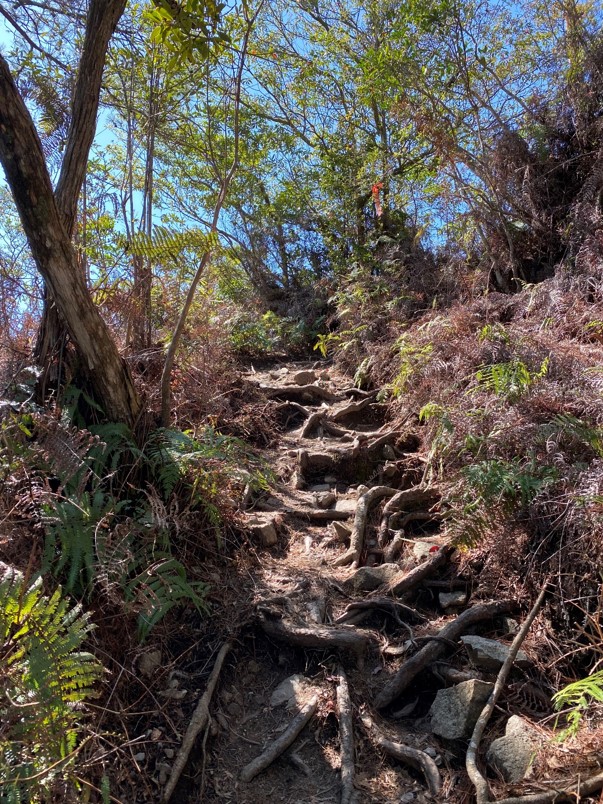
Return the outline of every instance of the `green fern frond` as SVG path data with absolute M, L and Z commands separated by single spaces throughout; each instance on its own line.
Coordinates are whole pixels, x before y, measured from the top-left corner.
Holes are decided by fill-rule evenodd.
M 577 734 L 583 715 L 592 702 L 603 702 L 603 670 L 571 683 L 557 692 L 552 699 L 554 708 L 558 711 L 569 706 L 571 710 L 566 716 L 568 724 L 558 737 L 562 740 Z
M 152 237 L 143 232 L 136 232 L 128 241 L 124 241 L 123 245 L 134 255 L 158 262 L 163 262 L 167 260 L 177 261 L 183 251 L 190 250 L 198 254 L 209 252 L 214 252 L 218 249 L 219 241 L 217 234 L 205 232 L 199 229 L 193 228 L 179 231 L 160 226 L 155 226 Z
M 0 565 L 0 719 L 0 798 L 1 802 L 36 801 L 48 790 L 53 780 L 66 774 L 71 755 L 77 743 L 81 713 L 77 708 L 94 693 L 94 686 L 102 676 L 103 668 L 91 654 L 80 649 L 91 628 L 88 618 L 78 606 L 72 609 L 59 588 L 49 597 L 43 594 L 41 580 L 27 586 L 21 574 L 6 565 Z
M 523 361 L 516 359 L 507 362 L 485 365 L 476 372 L 476 378 L 480 387 L 491 391 L 497 396 L 511 403 L 515 402 L 538 380 L 542 379 L 548 373 L 549 359 L 548 357 L 543 360 L 538 372 L 531 373 L 528 367 Z

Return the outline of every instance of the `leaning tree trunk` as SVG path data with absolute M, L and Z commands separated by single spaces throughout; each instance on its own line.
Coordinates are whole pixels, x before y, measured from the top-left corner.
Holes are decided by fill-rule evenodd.
M 127 368 L 107 327 L 91 298 L 70 237 L 69 214 L 65 215 L 59 207 L 61 181 L 55 198 L 39 138 L 32 119 L 14 82 L 6 61 L 0 55 L 0 157 L 34 259 L 63 322 L 78 351 L 82 367 L 95 397 L 111 420 L 134 424 L 140 410 L 140 403 Z M 74 177 L 68 177 L 74 188 L 66 196 L 70 201 L 76 195 Z M 91 6 L 108 8 L 106 0 L 93 0 Z M 95 112 L 91 119 L 87 108 L 84 113 L 94 131 Z M 70 208 L 75 216 L 76 201 Z M 81 142 L 75 150 L 83 148 Z M 76 158 L 74 165 L 79 168 Z
M 84 42 L 78 70 L 65 152 L 55 193 L 55 200 L 67 234 L 71 239 L 74 233 L 79 196 L 86 172 L 89 152 L 95 134 L 102 76 L 109 41 L 125 8 L 126 0 L 91 0 L 88 11 Z M 67 338 L 67 325 L 47 283 L 44 290 L 43 312 L 34 349 L 34 359 L 43 370 L 41 385 L 43 394 L 48 381 L 54 379 L 49 376 L 53 366 L 65 356 L 65 346 Z

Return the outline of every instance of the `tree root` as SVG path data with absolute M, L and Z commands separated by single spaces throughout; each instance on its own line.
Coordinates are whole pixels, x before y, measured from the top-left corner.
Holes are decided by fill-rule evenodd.
M 394 577 L 388 584 L 387 593 L 397 597 L 401 597 L 409 593 L 437 571 L 447 564 L 454 550 L 453 546 L 447 545 L 443 545 L 427 560 L 411 570 L 407 572 L 402 572 Z
M 548 584 L 548 578 L 536 601 L 519 631 L 513 641 L 508 654 L 498 674 L 494 688 L 475 725 L 466 756 L 466 767 L 469 777 L 475 788 L 477 804 L 486 804 L 490 801 L 488 783 L 477 767 L 477 753 L 483 733 L 505 684 L 519 650 L 543 602 Z
M 446 652 L 450 643 L 456 641 L 465 632 L 467 628 L 479 622 L 510 613 L 514 609 L 511 600 L 493 603 L 476 605 L 460 614 L 456 619 L 450 622 L 439 631 L 436 639 L 431 640 L 414 655 L 404 662 L 397 672 L 385 685 L 375 700 L 375 706 L 379 709 L 383 709 L 393 702 L 409 685 L 420 672 Z
M 265 395 L 272 399 L 279 399 L 287 401 L 296 401 L 303 403 L 312 400 L 332 402 L 341 401 L 342 396 L 334 393 L 330 390 L 314 384 L 299 386 L 295 385 L 281 386 L 259 386 Z
M 364 726 L 376 743 L 385 753 L 414 768 L 421 771 L 425 777 L 431 794 L 435 796 L 439 794 L 442 784 L 439 770 L 433 759 L 423 751 L 388 739 L 381 733 L 378 727 L 367 712 L 362 712 L 361 717 Z
M 376 639 L 371 632 L 357 629 L 349 625 L 331 626 L 307 623 L 299 624 L 294 623 L 287 619 L 275 619 L 275 612 L 269 611 L 267 616 L 262 616 L 262 628 L 267 635 L 282 642 L 304 648 L 325 649 L 342 649 L 353 650 L 359 657 L 363 655 L 370 644 Z M 259 604 L 260 614 L 264 615 Z
M 350 603 L 339 617 L 335 620 L 335 624 L 342 624 L 348 622 L 360 612 L 368 613 L 373 610 L 385 611 L 395 617 L 400 624 L 402 615 L 409 619 L 420 622 L 427 622 L 427 618 L 420 614 L 412 608 L 398 601 L 385 597 L 373 597 L 365 600 L 357 601 Z
M 224 661 L 234 644 L 230 641 L 223 644 L 219 652 L 205 691 L 194 712 L 177 755 L 163 795 L 163 801 L 168 803 L 188 760 L 189 755 L 195 741 L 200 732 L 210 724 L 209 705 L 217 684 Z
M 331 420 L 337 422 L 341 421 L 351 415 L 359 413 L 372 403 L 376 397 L 378 392 L 373 392 L 368 396 L 356 402 L 349 403 L 348 405 L 331 414 Z
M 338 670 L 337 701 L 340 738 L 341 776 L 341 784 L 342 788 L 340 804 L 353 804 L 355 797 L 354 783 L 355 767 L 354 740 L 352 710 L 347 679 L 344 671 L 341 665 Z
M 240 778 L 242 782 L 248 782 L 274 762 L 294 741 L 314 715 L 318 705 L 318 696 L 314 696 L 300 711 L 285 731 L 270 744 L 267 749 L 243 768 Z
M 364 535 L 368 513 L 371 505 L 378 500 L 384 497 L 392 497 L 397 493 L 396 490 L 386 486 L 376 486 L 368 491 L 359 498 L 356 510 L 353 529 L 350 539 L 350 548 L 341 556 L 333 562 L 333 566 L 344 566 L 351 563 L 354 568 L 358 567 L 364 542 Z
M 603 788 L 603 772 L 584 780 L 578 778 L 572 786 L 576 786 L 574 791 L 568 787 L 516 797 L 512 797 L 498 800 L 497 804 L 560 804 L 563 802 L 579 802 L 583 796 L 589 796 L 597 792 Z

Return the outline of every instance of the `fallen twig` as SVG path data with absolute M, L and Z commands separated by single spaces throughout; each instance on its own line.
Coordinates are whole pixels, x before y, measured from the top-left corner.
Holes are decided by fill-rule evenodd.
M 375 704 L 378 709 L 382 709 L 394 701 L 408 686 L 417 675 L 430 664 L 446 652 L 450 643 L 454 642 L 465 632 L 468 627 L 485 620 L 511 613 L 513 606 L 511 600 L 493 603 L 476 605 L 466 610 L 455 619 L 442 628 L 437 635 L 437 639 L 432 639 L 414 655 L 404 662 L 397 672 L 386 684 L 375 700 Z
M 440 792 L 442 783 L 439 770 L 433 759 L 427 754 L 420 750 L 401 743 L 390 740 L 383 735 L 376 724 L 367 712 L 362 712 L 361 717 L 363 724 L 377 744 L 385 753 L 416 769 L 422 771 L 425 776 L 430 791 L 434 796 Z
M 318 696 L 314 696 L 300 711 L 285 731 L 270 744 L 266 750 L 244 767 L 240 777 L 242 782 L 249 782 L 257 775 L 268 767 L 292 744 L 315 713 L 318 705 Z
M 476 759 L 479 746 L 484 730 L 493 711 L 497 701 L 503 689 L 519 650 L 543 602 L 548 584 L 547 580 L 526 619 L 513 641 L 508 654 L 499 672 L 492 692 L 475 725 L 466 756 L 466 767 L 469 777 L 475 788 L 477 804 L 487 804 L 489 800 L 489 788 L 486 780 L 477 767 Z
M 233 646 L 233 642 L 229 641 L 222 645 L 217 657 L 205 691 L 194 712 L 177 755 L 163 795 L 163 801 L 168 802 L 186 765 L 190 752 L 197 737 L 203 729 L 207 727 L 210 721 L 209 705 L 217 684 L 224 661 Z
M 355 764 L 353 724 L 351 703 L 346 675 L 341 665 L 338 671 L 339 679 L 337 690 L 337 699 L 340 739 L 341 775 L 342 790 L 340 804 L 352 804 L 355 795 L 354 786 Z

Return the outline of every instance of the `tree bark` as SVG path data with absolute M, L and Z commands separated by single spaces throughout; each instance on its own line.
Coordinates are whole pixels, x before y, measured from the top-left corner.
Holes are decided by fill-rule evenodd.
M 102 77 L 108 44 L 125 7 L 126 0 L 91 0 L 87 14 L 85 37 L 75 87 L 71 118 L 64 156 L 55 193 L 55 200 L 67 235 L 71 240 L 75 227 L 79 196 L 86 172 L 89 152 L 95 135 Z M 56 356 L 63 353 L 66 340 L 66 325 L 58 303 L 47 283 L 45 290 L 44 307 L 34 351 L 34 359 L 44 369 L 42 387 L 45 383 L 50 367 Z
M 79 267 L 68 228 L 72 207 L 67 203 L 76 190 L 73 182 L 65 180 L 64 186 L 70 185 L 71 191 L 57 189 L 57 197 L 61 202 L 61 208 L 55 198 L 40 142 L 33 121 L 13 80 L 7 62 L 0 55 L 0 157 L 36 264 L 56 305 L 58 312 L 77 348 L 93 393 L 109 419 L 134 424 L 140 409 L 140 403 L 128 370 L 121 357 L 107 327 L 89 294 L 83 273 Z M 89 121 L 82 124 L 84 130 L 93 129 L 98 99 L 94 97 L 94 89 L 84 80 L 85 90 L 81 90 L 95 111 L 92 115 L 82 112 L 77 114 Z M 107 2 L 92 0 L 91 8 L 107 7 Z M 85 159 L 81 144 L 72 151 L 78 151 L 80 160 Z M 123 7 L 123 0 L 108 4 L 114 8 Z M 73 163 L 77 166 L 78 159 L 73 155 Z M 77 90 L 74 110 L 78 105 Z

